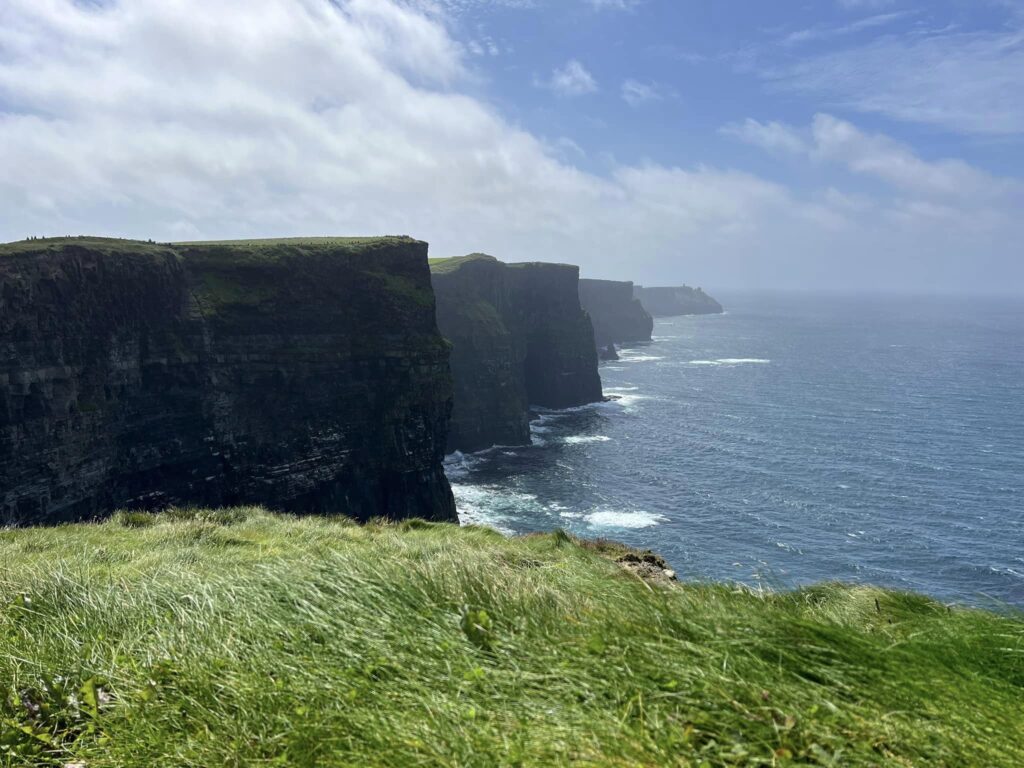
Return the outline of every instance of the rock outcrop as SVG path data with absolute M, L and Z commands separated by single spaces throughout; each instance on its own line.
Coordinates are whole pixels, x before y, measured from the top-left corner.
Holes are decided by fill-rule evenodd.
M 595 341 L 599 350 L 608 350 L 613 353 L 615 344 L 651 341 L 654 322 L 639 300 L 634 297 L 634 283 L 603 280 L 581 279 L 579 283 L 580 302 L 583 308 L 590 316 L 594 327 Z
M 431 271 L 436 298 L 439 329 L 452 344 L 451 365 L 456 390 L 448 444 L 449 450 L 474 451 L 497 445 L 529 444 L 529 405 L 563 409 L 603 399 L 591 321 L 579 303 L 577 266 L 541 263 L 505 264 L 490 256 L 476 254 L 465 257 L 433 261 Z
M 437 331 L 424 243 L 407 238 L 282 240 L 167 245 L 93 238 L 71 238 L 0 245 L 0 524 L 47 523 L 104 516 L 117 508 L 159 508 L 171 505 L 227 506 L 253 503 L 284 511 L 456 520 L 454 501 L 442 467 L 452 395 L 447 346 Z
M 693 288 L 685 285 L 677 287 L 649 287 L 635 286 L 634 293 L 648 313 L 654 317 L 660 317 L 684 315 L 719 314 L 724 311 L 722 305 L 699 288 Z

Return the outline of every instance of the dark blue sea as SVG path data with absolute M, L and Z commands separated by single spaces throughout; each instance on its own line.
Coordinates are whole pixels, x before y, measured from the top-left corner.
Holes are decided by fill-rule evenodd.
M 609 537 L 662 553 L 683 579 L 734 581 L 780 589 L 827 580 L 870 583 L 923 592 L 953 602 L 1024 607 L 1024 301 L 1011 299 L 861 298 L 781 295 L 723 296 L 727 315 L 656 320 L 654 342 L 623 349 L 622 360 L 601 365 L 604 388 L 614 401 L 562 412 L 538 412 L 533 423 L 534 446 L 449 456 L 447 463 L 463 521 L 490 525 L 512 534 L 561 528 L 589 537 Z

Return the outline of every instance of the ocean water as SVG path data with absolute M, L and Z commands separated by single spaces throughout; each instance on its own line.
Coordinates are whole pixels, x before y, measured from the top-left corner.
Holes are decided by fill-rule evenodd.
M 823 298 L 798 295 L 726 296 L 727 315 L 658 319 L 653 342 L 623 349 L 622 360 L 601 365 L 605 390 L 615 401 L 560 412 L 540 411 L 533 422 L 534 446 L 449 456 L 446 465 L 464 522 L 482 523 L 513 534 L 563 528 L 585 536 L 612 538 L 663 553 L 682 578 L 723 580 L 785 588 L 827 580 L 870 583 L 924 592 L 949 601 L 1024 607 L 1024 302 L 1010 299 Z

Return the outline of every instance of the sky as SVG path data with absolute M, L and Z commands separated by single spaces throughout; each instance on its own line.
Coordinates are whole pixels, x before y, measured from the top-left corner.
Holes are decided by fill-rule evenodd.
M 507 261 L 544 260 L 579 264 L 584 276 L 660 284 L 688 283 L 714 290 L 769 289 L 935 293 L 1024 293 L 1024 0 L 217 0 L 0 0 L 0 242 L 45 235 L 90 234 L 168 240 L 329 235 L 408 234 L 429 242 L 432 257 L 487 252 Z

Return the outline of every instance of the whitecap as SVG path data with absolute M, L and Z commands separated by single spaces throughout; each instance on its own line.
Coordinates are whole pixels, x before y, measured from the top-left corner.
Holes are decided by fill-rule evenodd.
M 506 524 L 518 518 L 521 510 L 539 507 L 536 495 L 509 491 L 492 486 L 469 485 L 453 483 L 452 490 L 455 497 L 460 524 L 465 525 L 471 524 L 488 526 L 508 535 L 515 531 Z
M 688 365 L 711 366 L 732 366 L 746 364 L 768 364 L 772 362 L 768 359 L 750 358 L 722 358 L 711 360 L 693 360 L 689 361 Z
M 584 518 L 591 527 L 602 528 L 639 529 L 656 526 L 667 520 L 664 516 L 640 511 L 612 510 L 599 510 L 586 515 Z
M 644 355 L 636 355 L 620 353 L 620 359 L 626 362 L 651 362 L 664 360 L 665 358 L 660 356 Z
M 443 463 L 444 470 L 449 480 L 454 481 L 464 478 L 471 473 L 476 466 L 483 460 L 480 457 L 472 454 L 466 455 L 459 451 L 455 452 L 445 457 Z
M 613 438 L 601 435 L 592 435 L 590 436 L 571 436 L 563 438 L 563 442 L 570 445 L 596 443 L 610 442 Z

